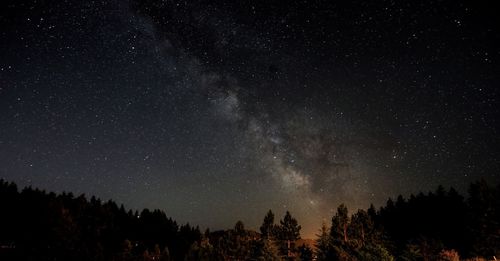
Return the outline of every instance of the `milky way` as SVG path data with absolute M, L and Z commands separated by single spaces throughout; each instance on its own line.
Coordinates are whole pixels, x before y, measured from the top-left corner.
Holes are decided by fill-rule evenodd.
M 177 220 L 215 229 L 231 227 L 238 219 L 256 230 L 268 209 L 273 209 L 279 217 L 289 209 L 302 225 L 305 237 L 314 236 L 323 219 L 329 219 L 337 205 L 344 202 L 353 210 L 383 204 L 388 197 L 431 190 L 440 184 L 463 190 L 469 182 L 482 178 L 499 182 L 498 100 L 500 31 L 496 14 L 487 4 L 470 5 L 462 1 L 431 1 L 425 4 L 387 1 L 338 3 L 334 1 L 213 1 L 109 1 L 98 2 L 76 1 L 8 1 L 1 4 L 0 95 L 0 178 L 53 191 L 70 191 L 114 200 L 131 208 L 161 208 Z

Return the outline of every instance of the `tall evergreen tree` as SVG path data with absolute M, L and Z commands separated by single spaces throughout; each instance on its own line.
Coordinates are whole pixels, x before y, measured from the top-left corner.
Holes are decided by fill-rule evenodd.
M 290 257 L 296 252 L 295 241 L 300 238 L 300 233 L 301 227 L 298 223 L 296 219 L 292 217 L 289 211 L 287 211 L 284 217 L 280 222 L 279 230 L 279 234 L 278 238 L 280 242 L 280 248 L 282 255 Z
M 330 234 L 333 240 L 339 240 L 345 242 L 347 242 L 348 237 L 347 232 L 348 224 L 349 222 L 348 211 L 347 207 L 343 204 L 342 204 L 338 206 L 337 211 L 335 215 L 332 219 L 331 233 Z
M 289 211 L 287 211 L 283 219 L 284 220 L 280 220 L 280 230 L 281 238 L 285 240 L 289 240 L 294 241 L 298 239 L 300 239 L 300 233 L 301 227 L 298 223 L 296 219 L 292 217 Z
M 273 237 L 276 229 L 275 227 L 274 220 L 274 214 L 270 209 L 265 216 L 263 222 L 263 223 L 260 228 L 261 233 L 262 237 L 267 239 Z
M 329 234 L 327 225 L 323 222 L 321 227 L 320 232 L 317 236 L 317 238 L 315 242 L 316 252 L 316 256 L 318 261 L 329 260 L 328 257 L 329 252 L 331 249 L 331 239 Z

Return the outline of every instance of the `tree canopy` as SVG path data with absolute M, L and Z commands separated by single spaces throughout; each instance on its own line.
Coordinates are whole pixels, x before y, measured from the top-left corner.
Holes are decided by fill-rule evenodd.
M 105 201 L 84 195 L 75 196 L 71 193 L 54 194 L 29 187 L 19 190 L 15 184 L 0 180 L 0 260 L 206 260 L 432 260 L 457 260 L 463 258 L 500 256 L 500 186 L 492 187 L 482 180 L 470 185 L 467 199 L 452 188 L 437 187 L 436 191 L 387 200 L 386 205 L 377 209 L 372 205 L 366 210 L 356 210 L 350 216 L 347 205 L 339 205 L 329 224 L 325 223 L 321 226 L 314 245 L 299 244 L 301 226 L 288 210 L 276 225 L 275 216 L 271 209 L 265 214 L 259 233 L 247 228 L 243 221 L 237 221 L 232 229 L 201 233 L 198 227 L 187 224 L 179 224 L 159 209 L 128 210 L 112 201 Z

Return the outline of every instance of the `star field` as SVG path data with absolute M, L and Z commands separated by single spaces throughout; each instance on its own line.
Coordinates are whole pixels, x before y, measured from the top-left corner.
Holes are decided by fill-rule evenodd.
M 465 189 L 469 182 L 482 178 L 498 183 L 500 162 L 498 148 L 500 32 L 496 12 L 488 3 L 473 4 L 463 1 L 396 2 L 392 1 L 338 3 L 333 1 L 158 1 L 7 1 L 2 3 L 0 16 L 0 178 L 53 191 L 69 191 L 113 199 L 132 208 L 160 208 L 175 219 L 213 228 L 227 228 L 239 219 L 255 229 L 268 209 L 273 209 L 278 213 L 290 210 L 302 225 L 304 235 L 311 237 L 342 201 L 354 209 L 383 204 L 388 197 L 431 190 L 440 184 Z

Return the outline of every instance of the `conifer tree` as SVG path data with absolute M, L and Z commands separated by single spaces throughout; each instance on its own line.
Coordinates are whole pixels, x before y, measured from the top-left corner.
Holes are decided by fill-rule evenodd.
M 332 219 L 332 225 L 330 234 L 333 240 L 337 240 L 345 242 L 347 242 L 348 238 L 347 231 L 349 220 L 347 207 L 343 204 L 342 204 L 337 207 L 337 212 L 335 215 Z
M 292 217 L 289 211 L 287 211 L 284 217 L 280 222 L 280 225 L 278 231 L 278 236 L 280 247 L 281 254 L 289 257 L 293 255 L 296 250 L 295 245 L 295 241 L 300 238 L 300 233 L 301 227 L 298 223 L 296 219 Z
M 264 218 L 263 223 L 260 228 L 261 233 L 263 238 L 271 238 L 273 237 L 275 232 L 274 217 L 274 213 L 270 210 L 269 210 Z
M 320 234 L 317 235 L 317 238 L 315 242 L 317 260 L 320 261 L 324 260 L 328 260 L 328 254 L 330 250 L 331 246 L 331 240 L 326 223 L 324 222 L 323 222 L 320 230 Z

